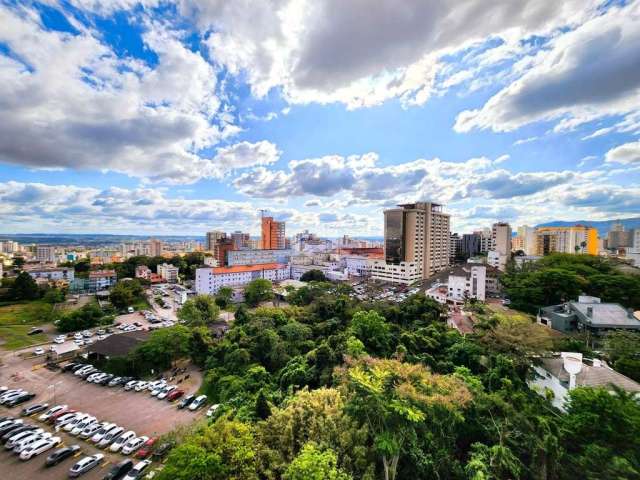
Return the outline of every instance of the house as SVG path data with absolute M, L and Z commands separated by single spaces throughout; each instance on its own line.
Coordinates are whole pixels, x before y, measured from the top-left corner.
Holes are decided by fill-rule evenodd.
M 559 356 L 541 359 L 540 365 L 533 366 L 536 374 L 534 379 L 528 381 L 529 387 L 541 395 L 550 398 L 552 405 L 564 412 L 569 391 L 577 387 L 599 387 L 610 388 L 612 384 L 628 392 L 636 392 L 640 396 L 640 384 L 610 368 L 606 363 L 597 359 L 583 359 L 582 353 L 562 352 Z
M 89 279 L 88 289 L 92 291 L 96 291 L 106 289 L 108 289 L 117 283 L 117 276 L 115 270 L 98 270 L 89 272 L 88 280 Z
M 466 265 L 453 267 L 439 273 L 427 280 L 431 286 L 425 291 L 425 295 L 435 300 L 440 303 L 463 303 L 468 299 L 475 299 L 481 301 L 485 301 L 486 297 L 487 269 L 484 265 L 470 264 L 464 264 Z
M 579 296 L 578 301 L 567 302 L 563 304 L 544 307 L 539 310 L 537 317 L 537 323 L 562 332 L 585 331 L 598 335 L 611 330 L 623 329 L 640 331 L 640 319 L 635 316 L 633 312 L 615 303 L 602 303 L 600 298 L 588 296 Z

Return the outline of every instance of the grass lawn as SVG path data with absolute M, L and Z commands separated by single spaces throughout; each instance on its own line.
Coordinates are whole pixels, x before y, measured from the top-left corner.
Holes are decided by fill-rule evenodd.
M 150 305 L 145 296 L 137 300 L 131 305 L 135 310 L 136 311 L 145 310 L 150 308 Z
M 490 312 L 507 317 L 519 317 L 525 319 L 534 320 L 534 316 L 526 313 L 511 309 L 508 307 L 500 304 L 492 303 L 487 303 L 486 307 Z
M 29 326 L 40 325 L 49 321 L 49 316 L 53 309 L 52 305 L 39 300 L 37 301 L 9 304 L 0 306 L 0 326 L 29 325 Z
M 11 350 L 23 348 L 35 344 L 41 343 L 47 340 L 46 334 L 39 334 L 31 336 L 27 335 L 30 330 L 35 326 L 41 325 L 49 321 L 53 306 L 43 301 L 38 300 L 36 301 L 7 304 L 0 306 L 0 347 Z
M 28 325 L 13 325 L 11 326 L 0 326 L 0 347 L 9 350 L 14 350 L 19 349 L 47 341 L 47 334 L 37 334 L 31 336 L 27 334 L 31 329 L 32 327 Z

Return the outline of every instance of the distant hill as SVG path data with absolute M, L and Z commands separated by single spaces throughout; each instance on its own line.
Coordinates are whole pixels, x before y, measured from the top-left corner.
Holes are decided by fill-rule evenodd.
M 634 218 L 615 219 L 600 221 L 593 221 L 581 220 L 568 222 L 566 221 L 553 221 L 544 223 L 536 226 L 543 227 L 550 227 L 567 226 L 578 225 L 576 224 L 591 226 L 597 228 L 600 235 L 606 235 L 611 229 L 613 225 L 618 222 L 622 223 L 626 231 L 637 228 L 640 228 L 640 217 L 636 217 Z

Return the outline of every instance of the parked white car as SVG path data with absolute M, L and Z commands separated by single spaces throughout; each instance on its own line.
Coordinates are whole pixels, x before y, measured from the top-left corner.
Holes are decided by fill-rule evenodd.
M 91 437 L 90 441 L 93 443 L 99 443 L 109 431 L 115 428 L 117 428 L 117 425 L 113 423 L 108 423 L 100 429 Z
M 124 387 L 124 390 L 130 390 L 136 387 L 139 382 L 140 381 L 134 380 L 127 382 Z
M 135 391 L 139 392 L 147 388 L 148 382 L 144 381 L 139 381 L 137 385 L 135 387 Z
M 165 387 L 157 396 L 157 398 L 161 400 L 166 398 L 169 393 L 177 389 L 177 386 L 172 385 Z
M 15 444 L 13 451 L 15 453 L 21 453 L 28 447 L 38 441 L 44 439 L 51 438 L 52 434 L 47 432 L 40 434 L 35 434 L 25 438 Z
M 71 435 L 76 436 L 83 432 L 86 427 L 95 423 L 97 423 L 97 421 L 96 417 L 90 416 L 89 416 L 75 425 L 75 426 L 70 432 Z
M 141 447 L 150 437 L 144 436 L 140 436 L 142 437 L 137 437 L 131 440 L 122 447 L 121 453 L 124 455 L 128 455 L 132 453 Z
M 127 474 L 122 480 L 135 480 L 140 479 L 142 475 L 144 470 L 152 463 L 150 460 L 144 460 L 137 463 Z
M 123 433 L 116 439 L 114 441 L 109 448 L 110 451 L 115 453 L 121 450 L 123 446 L 136 437 L 135 431 L 128 431 Z
M 108 432 L 97 445 L 100 448 L 104 448 L 111 444 L 118 436 L 124 432 L 124 427 L 116 427 Z
M 188 406 L 189 410 L 194 411 L 195 411 L 201 407 L 205 403 L 207 399 L 207 395 L 200 395 Z
M 5 444 L 5 450 L 12 450 L 16 445 L 18 443 L 24 439 L 31 436 L 35 434 L 41 434 L 45 433 L 43 429 L 35 429 L 37 430 L 24 431 L 17 434 L 9 438 Z
M 20 459 L 24 461 L 28 460 L 60 444 L 61 442 L 61 438 L 56 436 L 47 439 L 43 439 L 36 442 L 29 447 L 22 451 L 20 455 Z
M 64 425 L 64 430 L 68 432 L 70 432 L 80 423 L 86 419 L 90 417 L 90 414 L 80 413 L 72 420 Z
M 106 425 L 108 425 L 108 422 L 98 423 L 97 422 L 87 426 L 84 430 L 80 433 L 79 438 L 84 439 L 88 439 L 90 438 L 102 428 Z

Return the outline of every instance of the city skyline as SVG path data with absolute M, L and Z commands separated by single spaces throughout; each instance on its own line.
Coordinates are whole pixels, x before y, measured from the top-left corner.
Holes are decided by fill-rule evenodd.
M 83 2 L 0 5 L 0 104 L 0 215 L 3 233 L 201 234 L 216 229 L 260 234 L 260 209 L 287 225 L 287 232 L 310 230 L 322 236 L 381 236 L 384 229 L 382 211 L 406 202 L 431 201 L 444 204 L 451 217 L 451 232 L 468 232 L 500 221 L 531 226 L 553 220 L 596 220 L 634 217 L 640 210 L 640 76 L 635 66 L 640 60 L 640 2 L 570 1 L 551 6 L 526 0 L 518 11 L 497 12 L 505 3 L 434 6 L 429 2 L 402 2 L 406 16 L 396 2 L 384 2 L 361 23 L 365 6 L 356 0 L 341 8 L 332 8 L 332 1 L 234 4 L 222 5 L 186 0 L 177 5 L 170 2 Z M 447 35 L 434 35 L 445 18 L 449 21 Z

